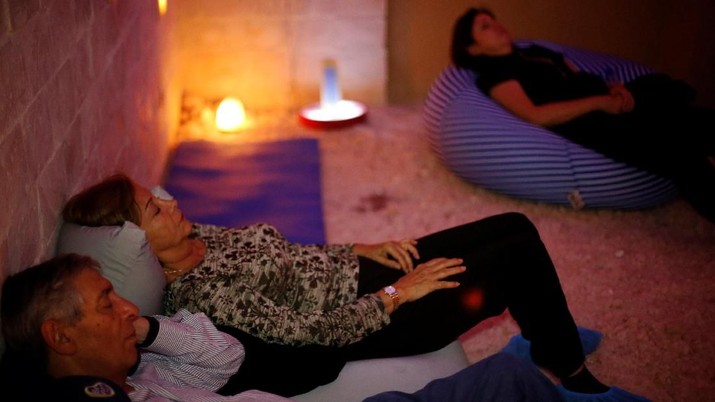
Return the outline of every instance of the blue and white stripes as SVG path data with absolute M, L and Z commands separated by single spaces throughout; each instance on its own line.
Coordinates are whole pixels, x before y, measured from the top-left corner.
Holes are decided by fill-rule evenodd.
M 432 147 L 450 169 L 466 180 L 482 187 L 511 196 L 535 201 L 581 207 L 601 208 L 623 208 L 630 209 L 652 207 L 675 197 L 676 192 L 672 182 L 641 170 L 612 160 L 596 152 L 573 143 L 548 130 L 521 120 L 497 104 L 476 88 L 474 72 L 450 66 L 443 71 L 432 86 L 424 104 L 424 120 Z M 518 41 L 519 46 L 535 43 L 565 54 L 578 68 L 617 81 L 627 81 L 653 70 L 640 64 L 612 56 L 542 41 Z M 574 194 L 579 202 L 574 203 Z

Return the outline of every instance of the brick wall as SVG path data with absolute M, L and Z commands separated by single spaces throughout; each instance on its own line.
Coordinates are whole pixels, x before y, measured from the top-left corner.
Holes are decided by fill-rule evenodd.
M 335 59 L 344 96 L 377 105 L 386 98 L 386 0 L 168 0 L 168 13 L 160 17 L 156 0 L 0 0 L 0 205 L 0 278 L 52 256 L 62 207 L 71 195 L 109 174 L 122 170 L 145 185 L 158 184 L 179 123 L 180 102 L 183 91 L 216 97 L 232 94 L 242 97 L 248 109 L 294 108 L 318 100 L 322 61 L 327 58 Z
M 0 142 L 0 279 L 52 255 L 62 206 L 71 195 L 102 177 L 121 170 L 147 185 L 159 182 L 176 123 L 179 107 L 179 91 L 174 78 L 176 67 L 174 42 L 171 34 L 176 18 L 169 2 L 169 13 L 159 16 L 156 0 L 0 0 Z
M 344 97 L 375 105 L 385 103 L 387 85 L 386 0 L 178 0 L 179 12 L 177 34 L 180 42 L 182 86 L 188 94 L 214 99 L 230 95 L 239 96 L 248 110 L 293 109 L 318 101 L 323 59 L 334 59 L 337 65 L 339 80 Z

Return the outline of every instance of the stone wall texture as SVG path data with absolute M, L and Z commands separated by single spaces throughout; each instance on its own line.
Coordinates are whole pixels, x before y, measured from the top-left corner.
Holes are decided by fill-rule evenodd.
M 385 103 L 387 83 L 386 16 L 387 9 L 386 0 L 179 0 L 178 35 L 180 46 L 181 83 L 186 93 L 214 99 L 232 95 L 242 100 L 248 112 L 252 110 L 294 109 L 319 101 L 323 61 L 330 58 L 337 63 L 338 77 L 344 98 L 358 100 L 372 105 Z
M 72 194 L 110 174 L 122 171 L 147 184 L 156 183 L 160 180 L 178 118 L 180 96 L 176 81 L 176 53 L 172 33 L 175 19 L 171 11 L 160 17 L 156 1 L 134 0 L 0 0 L 0 142 L 0 279 L 53 255 L 60 220 L 61 208 Z
M 376 105 L 386 99 L 386 0 L 167 0 L 168 12 L 161 14 L 157 0 L 0 0 L 0 122 L 0 279 L 53 255 L 62 207 L 71 195 L 113 173 L 124 172 L 146 186 L 159 184 L 176 137 L 183 95 L 192 94 L 213 99 L 233 94 L 243 100 L 249 113 L 253 110 L 290 110 L 318 101 L 324 59 L 336 61 L 343 96 Z

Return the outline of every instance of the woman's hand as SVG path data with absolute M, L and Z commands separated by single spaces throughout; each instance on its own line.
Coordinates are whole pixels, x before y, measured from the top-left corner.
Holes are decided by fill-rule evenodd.
M 397 291 L 400 305 L 409 302 L 417 300 L 431 293 L 436 290 L 459 287 L 460 282 L 443 280 L 449 277 L 466 271 L 466 267 L 462 265 L 463 260 L 459 259 L 436 258 L 425 263 L 420 264 L 412 271 L 400 278 L 393 286 Z M 378 294 L 387 308 L 388 313 L 392 313 L 396 308 L 391 299 L 391 298 L 381 291 Z
M 392 241 L 376 244 L 355 244 L 352 249 L 355 254 L 375 261 L 388 267 L 401 270 L 407 273 L 411 272 L 414 268 L 412 258 L 419 259 L 419 254 L 416 247 L 417 241 L 413 239 L 406 239 L 399 241 Z
M 437 258 L 424 263 L 420 264 L 411 272 L 400 278 L 393 286 L 398 290 L 401 302 L 408 302 L 417 300 L 436 290 L 459 287 L 460 283 L 455 281 L 446 281 L 445 278 L 464 272 L 467 268 L 462 265 L 463 260 L 455 258 L 451 259 L 443 258 Z
M 609 86 L 610 90 L 610 95 L 617 98 L 620 102 L 620 103 L 615 114 L 626 113 L 633 111 L 635 106 L 635 102 L 632 94 L 623 84 L 619 83 L 620 84 L 613 84 Z

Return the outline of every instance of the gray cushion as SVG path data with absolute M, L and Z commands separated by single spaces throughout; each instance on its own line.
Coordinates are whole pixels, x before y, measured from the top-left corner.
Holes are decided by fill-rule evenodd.
M 144 230 L 129 221 L 122 226 L 87 227 L 71 223 L 64 223 L 60 232 L 56 250 L 56 254 L 75 253 L 87 255 L 98 261 L 101 266 L 103 275 L 112 283 L 117 294 L 131 301 L 138 306 L 142 315 L 161 314 L 163 310 L 162 305 L 163 294 L 166 281 L 161 265 L 148 244 Z

